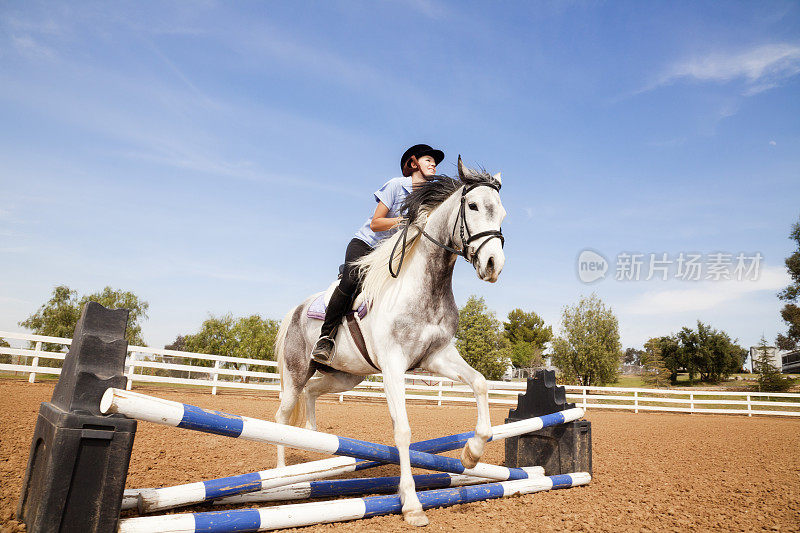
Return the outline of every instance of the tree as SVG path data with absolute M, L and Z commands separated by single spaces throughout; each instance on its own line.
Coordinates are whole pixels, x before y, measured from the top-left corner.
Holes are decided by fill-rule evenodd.
M 759 345 L 756 349 L 756 355 L 753 362 L 754 370 L 759 374 L 758 381 L 758 390 L 762 392 L 782 392 L 788 390 L 793 384 L 793 380 L 787 377 L 782 376 L 779 369 L 774 366 L 771 350 L 767 343 L 763 334 Z
M 471 295 L 466 303 L 459 311 L 459 321 L 456 336 L 456 348 L 467 363 L 490 380 L 500 379 L 507 368 L 510 357 L 510 348 L 509 341 L 500 329 L 500 323 L 496 318 L 494 313 L 488 309 L 483 298 Z
M 641 374 L 643 381 L 649 385 L 658 388 L 664 387 L 669 383 L 671 375 L 670 371 L 666 366 L 662 354 L 662 341 L 658 338 L 651 338 L 645 344 L 645 350 L 641 351 L 641 362 L 643 366 Z
M 691 384 L 697 376 L 703 382 L 718 382 L 741 368 L 747 353 L 745 349 L 737 345 L 736 340 L 732 340 L 727 333 L 715 329 L 708 325 L 698 321 L 696 330 L 685 326 L 676 334 L 650 339 L 658 349 L 665 366 L 670 372 L 670 380 L 675 384 L 679 372 L 684 371 L 688 373 Z
M 130 312 L 126 334 L 126 339 L 130 345 L 146 346 L 141 336 L 141 326 L 140 321 L 147 318 L 147 311 L 149 304 L 128 291 L 122 291 L 106 287 L 100 292 L 78 298 L 77 292 L 65 285 L 61 285 L 54 288 L 50 300 L 44 304 L 33 314 L 23 321 L 19 322 L 20 326 L 33 331 L 35 334 L 49 336 L 71 338 L 81 314 L 83 306 L 89 301 L 93 301 L 112 309 L 119 308 L 128 308 Z
M 0 363 L 6 363 L 4 364 L 13 363 L 12 356 L 10 355 L 4 354 L 0 354 Z M 10 344 L 4 339 L 0 337 L 0 347 L 10 348 Z
M 793 225 L 789 238 L 797 243 L 797 250 L 784 261 L 793 282 L 777 295 L 782 300 L 788 302 L 781 310 L 781 317 L 787 324 L 789 328 L 786 334 L 778 334 L 776 344 L 779 349 L 786 350 L 793 350 L 800 347 L 800 308 L 796 303 L 800 297 L 800 220 Z
M 623 357 L 623 363 L 630 365 L 641 365 L 643 356 L 645 353 L 645 351 L 630 347 L 625 350 Z
M 508 313 L 508 321 L 503 323 L 504 333 L 510 344 L 511 363 L 518 368 L 530 368 L 534 366 L 539 366 L 543 363 L 542 354 L 546 345 L 552 339 L 552 326 L 545 326 L 544 320 L 534 312 L 525 312 L 521 309 L 517 308 Z
M 172 343 L 164 346 L 164 349 L 168 350 L 179 351 L 187 351 L 185 346 L 186 342 L 186 337 L 179 334 Z
M 236 357 L 266 360 L 274 360 L 274 346 L 279 324 L 276 320 L 268 319 L 263 319 L 258 315 L 253 315 L 236 319 L 230 314 L 219 317 L 211 316 L 204 321 L 199 332 L 195 334 L 183 336 L 184 349 L 191 352 Z M 214 364 L 211 360 L 193 360 L 193 364 L 203 366 L 210 366 Z M 177 342 L 182 336 L 178 336 Z
M 574 307 L 565 307 L 562 313 L 562 333 L 553 342 L 553 362 L 562 372 L 567 379 L 575 381 L 585 386 L 594 385 L 602 385 L 616 381 L 619 370 L 619 363 L 621 356 L 621 346 L 617 319 L 610 308 L 606 307 L 595 293 L 588 297 L 582 297 Z
M 679 356 L 671 361 L 664 360 L 676 380 L 681 365 L 689 374 L 690 384 L 698 374 L 701 381 L 714 383 L 726 378 L 732 373 L 740 369 L 746 355 L 746 351 L 735 343 L 726 333 L 719 331 L 697 320 L 697 330 L 685 327 L 676 335 L 679 345 Z
M 149 303 L 139 299 L 133 292 L 112 289 L 109 285 L 101 291 L 82 297 L 79 303 L 79 315 L 85 304 L 90 301 L 98 303 L 109 309 L 127 309 L 129 312 L 128 322 L 126 332 L 126 338 L 129 344 L 137 346 L 146 346 L 142 337 L 141 330 L 141 322 L 148 318 L 147 311 L 149 308 Z
M 669 380 L 673 383 L 677 381 L 678 371 L 686 367 L 685 358 L 685 352 L 681 350 L 680 343 L 676 335 L 670 335 L 649 339 L 650 349 L 646 344 L 645 349 L 658 350 L 659 356 L 663 362 L 665 367 L 669 372 Z

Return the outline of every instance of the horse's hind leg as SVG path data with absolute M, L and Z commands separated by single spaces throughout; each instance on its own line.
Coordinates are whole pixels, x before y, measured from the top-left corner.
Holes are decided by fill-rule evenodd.
M 460 381 L 471 387 L 475 396 L 478 412 L 478 417 L 474 436 L 468 440 L 461 454 L 461 462 L 465 468 L 473 468 L 483 454 L 485 444 L 491 436 L 491 426 L 488 401 L 488 385 L 484 376 L 467 364 L 454 346 L 450 345 L 426 360 L 423 365 L 424 368 L 447 378 Z
M 305 417 L 305 402 L 302 397 L 303 389 L 316 370 L 310 363 L 310 359 L 303 334 L 300 319 L 302 312 L 302 307 L 298 307 L 291 320 L 282 349 L 282 353 L 279 359 L 281 378 L 282 395 L 280 405 L 275 416 L 276 422 L 283 424 L 302 425 Z M 283 445 L 277 445 L 277 467 L 285 467 L 285 450 Z
M 338 371 L 320 373 L 321 376 L 312 378 L 305 387 L 306 415 L 307 419 L 306 428 L 317 430 L 315 407 L 316 401 L 322 394 L 329 393 L 336 393 L 350 391 L 364 379 L 364 376 L 356 375 Z

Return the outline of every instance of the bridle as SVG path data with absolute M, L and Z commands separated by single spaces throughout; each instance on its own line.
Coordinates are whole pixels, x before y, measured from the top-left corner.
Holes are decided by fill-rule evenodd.
M 464 257 L 474 267 L 479 252 L 491 239 L 496 238 L 500 239 L 502 248 L 504 244 L 504 237 L 501 230 L 489 230 L 473 234 L 470 230 L 466 221 L 466 194 L 478 187 L 485 186 L 500 191 L 500 184 L 493 182 L 480 182 L 462 187 L 459 212 L 451 233 L 451 238 L 455 238 L 455 232 L 460 223 L 459 233 L 462 246 L 461 250 L 455 249 L 439 241 L 427 233 L 424 229 L 420 229 L 422 235 L 439 247 L 453 254 Z M 407 233 L 411 223 L 407 222 L 401 231 L 403 236 L 396 241 L 389 259 L 389 270 L 392 277 L 397 278 L 402 267 L 406 247 Z M 396 273 L 392 267 L 396 250 L 401 241 L 402 247 L 400 259 Z M 470 244 L 474 241 L 483 237 L 487 237 L 473 252 Z

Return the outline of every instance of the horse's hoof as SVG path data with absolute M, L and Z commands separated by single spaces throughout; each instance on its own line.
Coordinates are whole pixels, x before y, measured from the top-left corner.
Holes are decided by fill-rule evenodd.
M 460 459 L 462 464 L 464 468 L 469 469 L 473 468 L 477 465 L 479 458 L 474 456 L 471 452 L 468 443 L 462 450 Z
M 427 526 L 430 523 L 424 511 L 420 510 L 415 510 L 404 513 L 404 517 L 405 521 L 411 525 L 419 527 Z

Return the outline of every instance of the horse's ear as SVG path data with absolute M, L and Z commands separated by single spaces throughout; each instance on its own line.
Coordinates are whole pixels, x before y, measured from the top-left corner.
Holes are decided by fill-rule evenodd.
M 460 178 L 463 182 L 465 173 L 464 172 L 464 168 L 460 154 L 459 153 L 458 160 L 458 172 Z
M 501 172 L 497 172 L 493 177 L 494 181 L 495 179 L 500 186 L 501 184 Z

